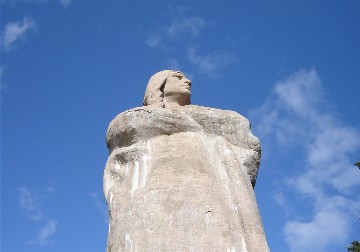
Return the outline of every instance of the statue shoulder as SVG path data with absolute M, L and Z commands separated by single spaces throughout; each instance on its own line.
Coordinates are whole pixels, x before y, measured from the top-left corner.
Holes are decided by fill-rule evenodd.
M 129 146 L 138 142 L 148 141 L 148 139 L 162 135 L 170 135 L 182 132 L 196 132 L 202 130 L 201 126 L 186 113 L 185 113 L 183 109 L 169 109 L 153 106 L 144 106 L 131 109 L 123 112 L 116 116 L 110 123 L 107 130 L 106 137 L 108 148 L 112 149 L 116 147 L 122 147 Z

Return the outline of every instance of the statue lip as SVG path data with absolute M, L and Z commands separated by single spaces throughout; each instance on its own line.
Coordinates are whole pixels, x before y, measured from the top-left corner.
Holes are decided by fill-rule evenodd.
M 191 87 L 187 85 L 185 86 L 181 86 L 184 88 L 190 91 L 191 89 Z

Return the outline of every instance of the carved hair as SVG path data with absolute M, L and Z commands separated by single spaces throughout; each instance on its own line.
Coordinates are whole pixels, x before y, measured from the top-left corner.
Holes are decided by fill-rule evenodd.
M 166 83 L 167 79 L 171 73 L 176 71 L 170 70 L 163 70 L 153 75 L 149 80 L 145 93 L 143 104 L 145 106 L 150 106 L 148 105 L 159 107 L 164 107 L 164 103 L 163 101 L 164 95 L 164 91 L 163 91 L 165 83 Z

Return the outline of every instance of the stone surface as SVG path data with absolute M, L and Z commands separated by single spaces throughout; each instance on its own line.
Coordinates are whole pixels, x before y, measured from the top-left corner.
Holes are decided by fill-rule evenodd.
M 130 251 L 256 251 L 264 252 L 269 251 L 266 240 L 253 189 L 258 171 L 260 156 L 260 145 L 258 139 L 251 134 L 249 120 L 234 112 L 191 105 L 186 105 L 177 110 L 174 106 L 167 106 L 161 99 L 155 101 L 156 106 L 146 106 L 129 110 L 120 114 L 110 123 L 107 133 L 107 144 L 110 151 L 104 174 L 104 193 L 109 206 L 109 228 L 107 252 Z

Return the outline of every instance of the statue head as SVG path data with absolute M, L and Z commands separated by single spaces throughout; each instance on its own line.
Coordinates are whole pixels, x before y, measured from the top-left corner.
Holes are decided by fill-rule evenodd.
M 157 73 L 152 76 L 149 81 L 146 90 L 143 105 L 148 107 L 148 105 L 153 106 L 169 108 L 173 108 L 190 104 L 190 95 L 191 81 L 185 77 L 185 75 L 179 71 L 169 70 L 165 70 Z

